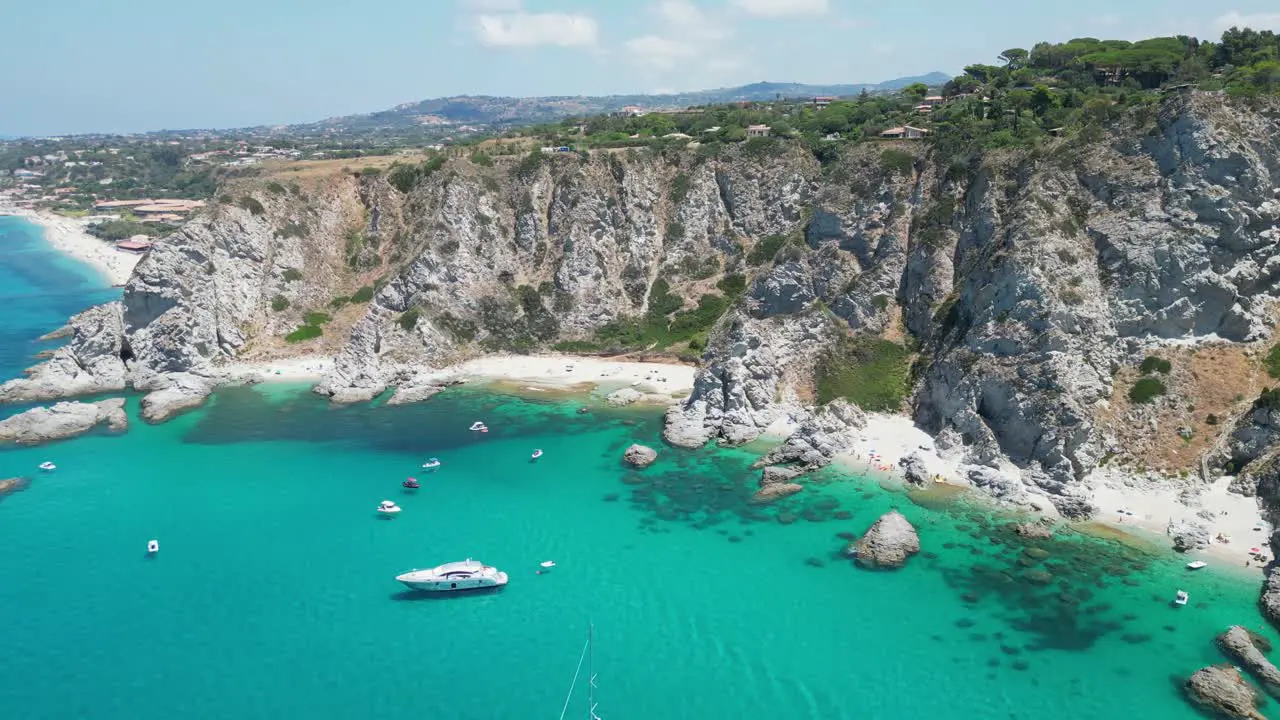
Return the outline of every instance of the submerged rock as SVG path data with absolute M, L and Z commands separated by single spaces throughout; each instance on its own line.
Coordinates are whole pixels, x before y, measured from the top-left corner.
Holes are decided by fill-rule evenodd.
M 118 398 L 92 403 L 62 402 L 49 407 L 37 407 L 0 422 L 0 442 L 10 442 L 25 445 L 32 445 L 79 436 L 102 424 L 106 424 L 113 431 L 120 432 L 127 429 L 128 421 L 123 409 L 125 400 Z
M 1258 712 L 1257 706 L 1259 699 L 1258 693 L 1247 681 L 1235 667 L 1228 665 L 1219 665 L 1202 668 L 1194 673 L 1185 684 L 1184 688 L 1192 702 L 1206 710 L 1226 718 L 1254 720 L 1265 720 L 1264 716 Z
M 1265 685 L 1266 690 L 1274 696 L 1280 697 L 1280 670 L 1266 658 L 1253 633 L 1244 627 L 1237 625 L 1218 636 L 1217 643 L 1224 653 L 1241 664 Z M 1263 640 L 1264 645 L 1268 650 L 1270 645 Z
M 766 504 L 795 494 L 803 490 L 804 486 L 793 483 L 778 483 L 764 486 L 759 489 L 752 498 L 752 502 L 758 504 Z
M 758 484 L 762 487 L 770 485 L 788 483 L 802 474 L 801 471 L 792 468 L 778 467 L 767 467 L 762 470 L 761 477 Z
M 15 477 L 14 478 L 0 479 L 0 497 L 12 493 L 19 491 L 25 488 L 28 483 L 27 477 Z
M 606 403 L 612 407 L 624 407 L 633 404 L 641 399 L 643 393 L 631 388 L 622 388 L 610 394 L 606 398 Z
M 643 468 L 648 466 L 657 460 L 657 452 L 649 447 L 637 444 L 633 444 L 624 452 L 623 461 L 637 468 Z
M 1182 519 L 1180 520 L 1171 520 L 1167 527 L 1167 534 L 1172 538 L 1174 549 L 1181 552 L 1203 549 L 1209 547 L 1211 540 L 1210 530 L 1206 525 L 1195 520 Z
M 1038 522 L 1027 522 L 1018 524 L 1014 528 L 1014 532 L 1020 536 L 1026 538 L 1049 538 L 1053 536 L 1053 527 L 1051 522 L 1040 521 Z
M 902 514 L 896 511 L 892 511 L 880 517 L 853 547 L 858 565 L 869 568 L 897 568 L 904 565 L 909 556 L 920 551 L 920 545 L 916 530 Z

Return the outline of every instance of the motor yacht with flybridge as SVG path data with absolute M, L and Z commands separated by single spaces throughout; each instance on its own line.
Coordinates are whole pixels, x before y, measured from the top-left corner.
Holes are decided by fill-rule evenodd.
M 506 585 L 508 581 L 507 573 L 469 558 L 465 561 L 448 563 L 429 569 L 412 571 L 399 575 L 396 579 L 411 589 L 432 592 L 453 592 L 501 587 Z

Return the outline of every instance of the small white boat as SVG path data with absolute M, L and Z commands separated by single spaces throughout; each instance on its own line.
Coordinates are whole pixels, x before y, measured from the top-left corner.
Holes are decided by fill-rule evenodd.
M 423 464 L 421 468 L 428 469 L 434 469 L 440 467 L 441 463 L 437 458 L 433 457 L 428 459 L 428 461 Z
M 435 592 L 453 592 L 503 587 L 509 582 L 507 574 L 491 566 L 487 566 L 469 558 L 464 561 L 444 564 L 431 569 L 415 570 L 400 575 L 395 578 L 412 590 Z
M 383 500 L 377 509 L 378 512 L 387 515 L 394 515 L 401 512 L 401 508 L 393 502 L 388 500 Z
M 486 431 L 487 429 L 486 425 L 480 421 L 475 421 L 469 428 L 469 430 L 474 431 Z
M 539 564 L 543 568 L 552 568 L 556 567 L 556 563 L 553 561 L 547 560 L 549 561 L 544 561 Z
M 1195 570 L 1203 568 L 1207 566 L 1207 562 L 1203 561 L 1192 561 L 1194 562 L 1187 563 L 1186 567 L 1191 570 Z
M 52 462 L 46 461 L 37 466 L 42 470 L 47 472 L 55 470 L 57 466 Z
M 158 544 L 158 540 L 154 539 L 150 539 L 147 544 L 147 550 L 149 554 L 154 554 L 158 553 L 159 546 Z
M 535 449 L 531 456 L 531 459 L 535 460 L 539 458 L 543 455 L 543 451 L 540 449 Z
M 1183 606 L 1187 605 L 1189 600 L 1189 596 L 1187 592 L 1180 590 L 1178 590 L 1174 602 L 1176 605 Z

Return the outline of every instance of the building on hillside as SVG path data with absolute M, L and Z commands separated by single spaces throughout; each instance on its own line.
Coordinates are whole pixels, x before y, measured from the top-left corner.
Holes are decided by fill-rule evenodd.
M 923 99 L 922 104 L 932 107 L 943 105 L 946 101 L 943 96 L 928 96 Z
M 914 113 L 919 114 L 926 115 L 931 113 L 933 106 L 922 104 L 914 107 Z
M 614 116 L 621 117 L 638 117 L 645 114 L 643 110 L 640 107 L 632 105 L 628 105 L 613 113 Z
M 746 128 L 746 133 L 748 138 L 763 137 L 768 137 L 770 133 L 770 129 L 768 125 L 760 124 L 755 125 L 751 125 Z
M 826 96 L 817 96 L 812 99 L 812 105 L 819 110 L 826 108 L 831 102 L 835 101 L 836 97 Z
M 152 246 L 152 242 L 148 236 L 144 235 L 136 235 L 126 240 L 120 241 L 115 244 L 115 247 L 120 250 L 141 254 L 150 250 Z
M 930 132 L 927 130 L 907 125 L 888 129 L 880 133 L 880 138 L 891 139 L 922 139 Z

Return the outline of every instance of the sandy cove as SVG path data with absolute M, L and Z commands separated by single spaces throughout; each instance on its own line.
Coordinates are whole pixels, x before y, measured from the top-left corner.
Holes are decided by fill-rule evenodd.
M 670 363 L 639 362 L 561 355 L 527 356 L 514 355 L 477 358 L 429 375 L 426 379 L 447 382 L 482 382 L 498 380 L 530 385 L 535 389 L 560 389 L 588 384 L 635 388 L 642 392 L 676 397 L 692 391 L 696 367 Z M 265 382 L 277 381 L 282 382 L 318 381 L 334 367 L 331 357 L 305 356 L 276 360 L 234 362 L 219 366 L 219 370 L 231 376 L 246 377 Z
M 86 230 L 91 220 L 64 217 L 48 211 L 9 207 L 0 207 L 0 215 L 18 216 L 43 228 L 45 237 L 53 248 L 67 256 L 90 265 L 112 286 L 122 286 L 127 282 L 137 264 L 142 259 L 141 255 L 116 249 L 113 244 L 88 234 Z

